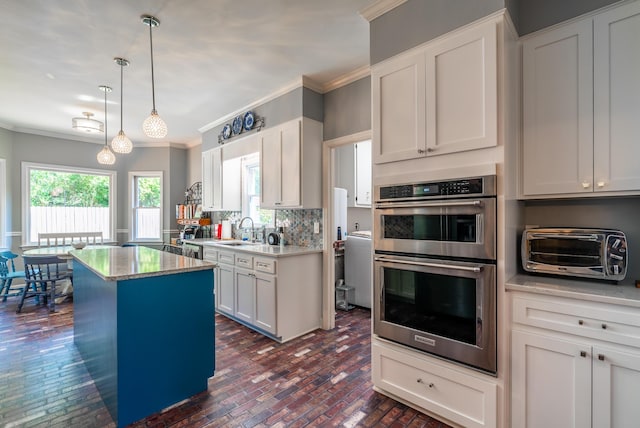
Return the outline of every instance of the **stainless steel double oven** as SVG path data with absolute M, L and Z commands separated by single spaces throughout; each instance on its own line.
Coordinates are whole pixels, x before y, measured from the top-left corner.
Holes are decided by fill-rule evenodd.
M 492 374 L 496 371 L 496 176 L 483 176 L 438 182 L 404 184 L 375 187 L 374 224 L 374 333 L 379 336 Z

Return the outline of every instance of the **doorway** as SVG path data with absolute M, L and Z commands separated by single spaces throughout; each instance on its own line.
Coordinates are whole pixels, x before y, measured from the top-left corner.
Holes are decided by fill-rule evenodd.
M 324 230 L 323 238 L 325 242 L 323 256 L 323 320 L 322 325 L 324 329 L 331 329 L 335 327 L 335 317 L 336 313 L 335 304 L 336 258 L 336 250 L 333 245 L 336 239 L 338 225 L 333 214 L 336 208 L 333 195 L 333 190 L 343 179 L 337 170 L 341 167 L 338 160 L 343 152 L 354 145 L 371 139 L 371 131 L 369 130 L 323 142 L 323 182 Z M 352 211 L 355 216 L 351 221 L 347 220 L 343 233 L 347 234 L 354 229 L 356 221 L 359 228 L 370 226 L 372 220 L 369 208 L 369 217 L 365 215 L 358 220 L 354 219 L 358 216 L 356 211 Z M 369 198 L 371 198 L 371 181 L 368 186 Z M 355 187 L 352 191 L 352 197 L 356 198 Z M 348 169 L 348 165 L 342 165 L 342 170 Z M 366 197 L 362 192 L 362 197 Z

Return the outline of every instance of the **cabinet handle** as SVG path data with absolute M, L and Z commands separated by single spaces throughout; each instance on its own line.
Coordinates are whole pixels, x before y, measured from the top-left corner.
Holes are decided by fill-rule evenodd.
M 602 326 L 601 324 L 602 329 L 607 329 L 607 325 L 603 323 Z
M 425 152 L 425 150 L 421 149 L 419 149 L 417 150 L 418 154 L 424 154 Z
M 583 189 L 587 189 L 591 187 L 591 186 L 590 182 L 586 181 L 584 181 L 580 184 L 582 184 Z
M 587 353 L 584 351 L 580 351 L 580 356 L 584 358 L 585 356 L 586 358 Z
M 421 378 L 418 378 L 417 381 L 417 383 L 420 383 L 426 385 L 430 388 L 433 388 L 435 386 L 434 383 L 430 383 L 426 384 Z
M 605 360 L 605 356 L 602 354 L 598 354 L 598 360 L 603 361 Z
M 430 147 L 428 147 L 426 151 L 429 153 L 434 152 L 435 150 L 434 148 Z
M 579 320 L 578 323 L 579 325 L 583 325 L 584 323 L 584 321 L 583 320 Z
M 606 183 L 603 181 L 598 181 L 596 185 L 597 185 L 598 188 L 602 188 L 604 187 Z

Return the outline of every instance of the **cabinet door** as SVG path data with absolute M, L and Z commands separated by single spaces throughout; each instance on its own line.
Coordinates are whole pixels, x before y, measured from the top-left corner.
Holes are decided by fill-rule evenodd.
M 372 105 L 373 113 L 372 120 L 373 142 L 373 159 L 376 164 L 414 158 L 424 156 L 425 152 L 425 56 L 423 51 L 394 59 L 374 67 L 372 71 Z
M 637 164 L 640 157 L 640 145 L 638 141 L 640 134 L 640 85 L 638 81 L 640 74 L 640 2 L 634 2 L 597 15 L 594 20 L 594 110 L 595 114 L 594 131 L 594 191 L 615 191 L 640 190 L 640 169 Z
M 640 406 L 636 403 L 640 382 L 640 354 L 634 354 L 601 347 L 594 347 L 593 356 L 593 427 L 606 427 L 617 428 L 638 426 L 640 419 Z
M 512 336 L 512 426 L 527 428 L 568 427 L 578 428 L 591 426 L 591 349 L 589 345 L 550 336 L 545 336 L 514 330 Z
M 281 157 L 281 169 L 280 192 L 281 197 L 280 204 L 281 207 L 299 207 L 301 203 L 301 136 L 300 121 L 297 120 L 283 125 L 280 132 L 281 147 L 280 151 Z
M 593 191 L 593 81 L 592 20 L 583 20 L 563 26 L 523 41 L 523 195 L 532 195 L 589 192 Z
M 355 205 L 363 207 L 370 207 L 371 205 L 372 168 L 371 159 L 371 141 L 367 141 L 355 144 L 355 186 L 356 190 Z
M 237 318 L 250 324 L 254 324 L 255 304 L 255 276 L 252 271 L 235 268 L 235 288 L 236 306 L 235 315 Z
M 262 137 L 261 154 L 261 204 L 262 208 L 276 208 L 280 204 L 281 198 L 280 190 L 281 182 L 281 159 L 282 161 L 281 150 L 280 131 L 276 127 L 266 131 Z
M 335 187 L 342 188 L 347 190 L 347 207 L 355 207 L 355 182 L 356 180 L 354 175 L 355 155 L 354 145 L 349 144 L 347 145 L 340 146 L 334 149 L 335 169 L 336 176 Z
M 275 335 L 277 334 L 276 317 L 276 276 L 267 274 L 257 273 L 255 275 L 256 299 L 255 326 L 268 332 Z
M 222 167 L 222 182 L 224 187 L 222 193 L 221 209 L 227 211 L 241 211 L 242 201 L 242 166 L 240 157 L 233 158 L 224 160 Z
M 497 49 L 496 24 L 492 22 L 482 26 L 471 29 L 438 42 L 426 51 L 426 147 L 428 155 L 437 155 L 493 146 L 497 146 Z
M 233 267 L 228 265 L 220 264 L 218 268 L 218 287 L 216 288 L 218 305 L 217 309 L 222 312 L 232 315 L 234 314 L 235 304 L 234 282 L 235 280 Z
M 211 211 L 221 209 L 222 199 L 222 178 L 221 174 L 222 168 L 221 147 L 202 152 L 202 202 L 204 211 Z

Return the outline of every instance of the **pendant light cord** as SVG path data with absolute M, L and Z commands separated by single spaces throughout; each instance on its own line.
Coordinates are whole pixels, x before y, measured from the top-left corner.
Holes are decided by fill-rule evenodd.
M 153 109 L 154 113 L 156 111 L 155 102 L 155 95 L 154 78 L 154 74 L 153 53 L 152 32 L 153 21 L 149 20 L 150 37 L 150 41 L 151 63 L 152 85 L 152 97 Z
M 105 86 L 104 93 L 104 101 L 105 109 L 104 107 L 105 115 L 104 129 L 105 139 L 105 146 L 108 146 L 108 142 L 107 131 L 108 130 L 107 123 L 107 90 Z
M 121 73 L 121 109 L 120 107 L 121 112 L 120 116 L 121 122 L 121 132 L 123 129 L 123 67 L 124 65 L 122 60 L 120 61 Z

